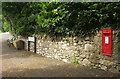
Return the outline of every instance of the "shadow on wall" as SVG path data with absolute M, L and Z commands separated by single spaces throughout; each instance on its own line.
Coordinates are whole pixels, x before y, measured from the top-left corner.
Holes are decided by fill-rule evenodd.
M 118 37 L 118 52 L 120 52 L 120 32 L 119 30 Z M 120 55 L 119 54 L 119 56 L 120 56 Z
M 119 69 L 119 73 L 120 71 L 120 53 L 119 55 L 120 51 L 120 31 L 118 34 L 118 52 L 119 56 L 118 54 L 118 59 L 119 67 L 118 65 Z

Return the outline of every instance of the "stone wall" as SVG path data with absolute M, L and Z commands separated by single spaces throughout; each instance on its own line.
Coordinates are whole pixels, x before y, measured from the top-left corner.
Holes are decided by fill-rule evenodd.
M 65 62 L 70 63 L 74 63 L 73 59 L 74 57 L 75 56 L 78 61 L 79 64 L 82 65 L 91 67 L 92 66 L 94 68 L 98 68 L 106 71 L 117 72 L 118 72 L 118 56 L 120 56 L 118 51 L 120 51 L 118 45 L 120 45 L 120 31 L 113 31 L 113 33 L 112 40 L 113 38 L 112 45 L 112 56 L 110 57 L 111 56 L 102 55 L 102 31 L 98 31 L 97 30 L 96 35 L 88 36 L 84 38 L 76 37 L 67 37 L 55 36 L 51 37 L 46 35 L 35 35 L 37 43 L 37 54 L 41 54 L 43 56 L 53 58 L 64 61 Z M 34 46 L 32 42 L 30 45 L 32 53 L 33 52 Z M 19 38 L 19 39 L 23 39 L 26 43 L 26 50 L 27 48 L 27 39 L 23 38 Z
M 28 39 L 26 37 L 18 36 L 18 37 L 19 40 L 23 40 L 25 43 L 25 47 L 24 45 L 25 48 L 23 49 L 28 50 Z

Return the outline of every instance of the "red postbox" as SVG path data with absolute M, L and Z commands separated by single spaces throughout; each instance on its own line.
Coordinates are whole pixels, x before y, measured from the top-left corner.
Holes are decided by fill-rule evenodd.
M 112 54 L 112 29 L 102 29 L 102 53 L 103 55 L 107 55 L 111 56 Z

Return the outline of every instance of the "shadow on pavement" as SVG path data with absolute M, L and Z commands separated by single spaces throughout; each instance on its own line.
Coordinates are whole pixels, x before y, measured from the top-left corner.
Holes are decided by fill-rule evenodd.
M 71 64 L 62 64 L 64 65 L 54 66 L 50 66 L 43 68 L 39 68 L 31 69 L 27 68 L 23 69 L 17 69 L 19 68 L 15 69 L 17 68 L 10 69 L 6 71 L 3 71 L 2 73 L 4 78 L 5 77 L 118 77 L 118 74 L 114 74 L 107 72 L 96 69 L 89 69 L 85 67 L 75 66 L 76 65 L 68 66 Z

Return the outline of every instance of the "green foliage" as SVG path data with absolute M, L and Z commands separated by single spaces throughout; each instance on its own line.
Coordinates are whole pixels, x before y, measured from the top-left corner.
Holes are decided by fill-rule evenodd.
M 24 56 L 26 54 L 21 54 L 21 56 Z
M 97 69 L 98 67 L 93 65 L 92 63 L 89 63 L 89 68 L 92 69 Z
M 78 61 L 74 55 L 74 60 L 73 60 L 75 65 L 79 65 Z
M 8 28 L 9 24 L 8 26 L 7 22 L 4 22 L 3 24 L 2 31 L 5 32 L 9 31 L 9 26 Z
M 93 64 L 91 63 L 89 63 L 89 68 L 92 69 L 93 68 Z
M 2 33 L 1 29 L 0 32 L 1 33 Z
M 80 2 L 39 2 L 29 2 L 31 3 L 24 2 L 16 3 L 18 2 L 11 3 L 13 2 L 6 3 L 8 2 L 3 2 L 2 5 L 3 11 L 3 15 L 9 23 L 10 25 L 10 30 L 18 35 L 29 36 L 33 34 L 39 34 L 44 33 L 48 35 L 55 35 L 74 36 L 85 36 L 91 34 L 93 34 L 97 31 L 95 30 L 99 30 L 102 28 L 106 28 L 119 29 L 120 27 L 120 16 L 119 11 L 120 13 L 120 6 L 119 8 L 120 3 L 108 3 L 106 2 L 102 3 L 98 3 Z M 6 27 L 6 23 L 4 26 Z
M 1 31 L 4 32 L 8 32 L 10 29 L 10 25 L 8 21 L 4 18 L 3 21 Z

